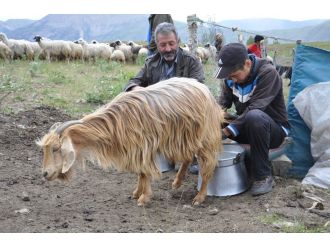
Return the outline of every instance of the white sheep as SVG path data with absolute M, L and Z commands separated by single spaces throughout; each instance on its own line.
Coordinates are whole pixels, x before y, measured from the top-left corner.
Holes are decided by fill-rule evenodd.
M 112 49 L 108 44 L 102 43 L 89 44 L 84 40 L 80 38 L 77 42 L 78 43 L 82 45 L 83 49 L 83 54 L 84 60 L 90 61 L 91 58 L 95 63 L 96 59 L 96 58 L 100 58 L 110 61 L 112 52 Z
M 8 39 L 5 33 L 0 33 L 0 41 L 2 41 L 4 43 L 12 50 L 14 59 L 18 58 L 22 58 L 25 57 L 30 60 L 34 60 L 33 59 L 34 54 L 32 49 L 28 42 L 26 40 L 22 40 Z
M 0 58 L 2 58 L 6 61 L 11 60 L 13 57 L 13 53 L 11 49 L 4 43 L 1 40 L 0 42 Z
M 114 50 L 120 50 L 124 53 L 126 62 L 131 61 L 135 62 L 135 58 L 137 58 L 133 56 L 132 47 L 126 44 L 125 44 L 119 40 L 110 44 L 111 47 L 114 47 Z
M 123 51 L 121 50 L 114 50 L 111 56 L 111 60 L 114 61 L 121 62 L 125 63 L 126 59 L 125 61 L 125 55 Z
M 216 47 L 212 45 L 209 43 L 208 43 L 203 46 L 209 51 L 210 55 L 210 56 L 213 60 L 214 62 L 216 59 L 216 51 L 217 53 Z
M 71 41 L 67 41 L 67 42 L 69 45 L 71 49 L 71 59 L 76 60 L 83 60 L 83 49 L 82 45 L 75 43 Z
M 187 51 L 190 52 L 189 46 L 187 44 L 183 44 L 181 47 L 182 49 Z
M 210 57 L 211 55 L 209 50 L 204 47 L 197 47 L 196 50 L 196 56 L 202 61 L 200 62 L 206 63 Z
M 65 41 L 59 40 L 45 40 L 40 36 L 38 35 L 34 37 L 35 42 L 36 41 L 46 54 L 46 59 L 50 62 L 52 57 L 53 58 L 58 59 L 63 57 L 68 63 L 71 56 L 71 48 L 69 44 Z
M 143 47 L 139 50 L 138 55 L 138 57 L 147 57 L 148 55 L 148 49 L 144 47 Z

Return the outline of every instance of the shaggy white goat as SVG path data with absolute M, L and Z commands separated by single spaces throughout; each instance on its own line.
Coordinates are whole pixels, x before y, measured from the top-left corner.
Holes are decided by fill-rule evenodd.
M 111 102 L 93 113 L 88 115 L 77 121 L 70 121 L 63 124 L 54 126 L 38 143 L 43 149 L 44 156 L 43 161 L 43 176 L 50 181 L 57 178 L 64 179 L 68 177 L 75 165 L 82 164 L 86 160 L 94 161 L 105 167 L 114 167 L 120 170 L 132 172 L 138 174 L 138 184 L 133 193 L 133 197 L 138 199 L 138 205 L 143 206 L 148 203 L 152 195 L 150 179 L 160 179 L 161 173 L 156 163 L 156 157 L 158 153 L 162 155 L 171 163 L 182 164 L 172 184 L 173 189 L 180 187 L 188 167 L 196 154 L 200 167 L 200 173 L 202 181 L 200 190 L 193 200 L 193 205 L 198 205 L 205 200 L 208 181 L 212 176 L 217 162 L 217 158 L 221 148 L 221 124 L 223 120 L 223 112 L 208 88 L 203 84 L 194 79 L 184 78 L 172 78 L 142 89 L 120 94 Z

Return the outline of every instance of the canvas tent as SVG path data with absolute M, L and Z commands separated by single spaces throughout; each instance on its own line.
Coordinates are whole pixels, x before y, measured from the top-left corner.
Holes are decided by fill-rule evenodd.
M 291 86 L 288 101 L 288 116 L 292 129 L 290 135 L 293 140 L 293 144 L 288 148 L 287 155 L 292 161 L 292 168 L 289 172 L 289 175 L 296 177 L 303 178 L 314 164 L 316 158 L 312 156 L 311 143 L 311 129 L 314 126 L 308 126 L 302 118 L 294 104 L 294 100 L 298 94 L 302 93 L 304 89 L 314 84 L 318 84 L 322 82 L 330 81 L 330 52 L 325 50 L 298 44 L 296 50 L 293 67 L 293 72 L 291 82 Z M 315 99 L 309 103 L 305 102 L 304 105 L 300 106 L 300 113 L 307 109 L 308 104 L 320 104 L 327 110 L 327 106 L 330 105 L 330 94 L 327 99 L 326 95 L 322 102 Z M 328 152 L 330 148 L 330 139 L 328 143 L 322 146 Z M 328 115 L 329 125 L 330 127 L 330 115 Z M 327 126 L 323 129 L 330 131 Z M 330 159 L 328 164 L 330 172 Z M 299 103 L 296 99 L 296 104 Z

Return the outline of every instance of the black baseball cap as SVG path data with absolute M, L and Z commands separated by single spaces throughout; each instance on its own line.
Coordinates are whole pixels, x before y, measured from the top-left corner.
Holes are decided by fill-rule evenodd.
M 264 40 L 264 37 L 260 35 L 256 35 L 254 39 L 255 42 L 258 42 Z
M 247 49 L 243 44 L 239 43 L 229 43 L 221 48 L 219 55 L 219 59 L 218 64 L 219 67 L 215 75 L 216 78 L 223 79 L 228 77 L 230 73 L 234 72 L 234 71 L 239 65 L 243 65 L 245 61 L 248 57 Z

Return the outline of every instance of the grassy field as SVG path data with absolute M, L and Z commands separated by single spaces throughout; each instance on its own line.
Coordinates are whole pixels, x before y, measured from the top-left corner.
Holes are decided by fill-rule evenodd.
M 112 99 L 121 92 L 123 88 L 131 77 L 132 77 L 139 71 L 143 64 L 143 60 L 139 60 L 136 64 L 121 64 L 113 62 L 98 61 L 94 64 L 75 61 L 68 64 L 64 62 L 55 62 L 49 63 L 45 61 L 33 61 L 35 62 L 15 60 L 9 63 L 0 60 L 0 111 L 5 113 L 16 112 L 22 110 L 26 110 L 39 105 L 47 105 L 62 109 L 66 112 L 74 117 L 79 117 L 94 110 Z M 217 67 L 215 63 L 209 61 L 204 67 L 206 79 L 206 84 L 215 96 L 219 96 L 219 80 L 216 80 L 213 75 Z M 291 44 L 289 45 L 274 45 L 268 47 L 269 51 L 277 49 L 277 54 L 281 54 L 288 60 L 290 60 L 290 52 L 295 45 Z M 326 49 L 330 49 L 330 42 L 326 43 L 319 42 L 311 45 Z M 287 85 L 289 81 L 284 81 L 284 94 L 287 99 L 289 88 Z
M 290 44 L 274 44 L 267 46 L 267 54 L 274 58 L 274 54 L 275 54 L 275 58 L 277 63 L 282 65 L 287 66 L 292 64 L 293 58 L 294 53 L 293 50 L 296 46 L 296 44 L 292 43 L 288 43 Z M 308 43 L 303 43 L 303 45 L 305 45 L 320 48 L 326 50 L 330 50 L 330 42 L 312 42 Z
M 35 61 L 33 62 L 16 60 L 10 63 L 5 63 L 0 60 L 0 111 L 8 113 L 29 109 L 38 105 L 47 105 L 62 109 L 69 114 L 73 116 L 79 116 L 93 111 L 100 106 L 113 99 L 116 95 L 120 93 L 130 78 L 134 76 L 142 67 L 144 61 L 140 61 L 136 64 L 122 64 L 114 62 L 99 61 L 94 64 L 84 63 L 76 61 L 68 64 L 64 62 L 55 62 L 49 63 L 45 61 Z M 212 78 L 215 68 L 214 64 L 210 63 L 205 66 L 205 73 L 208 78 L 208 84 L 213 93 L 217 95 L 219 91 L 218 86 L 219 82 Z

